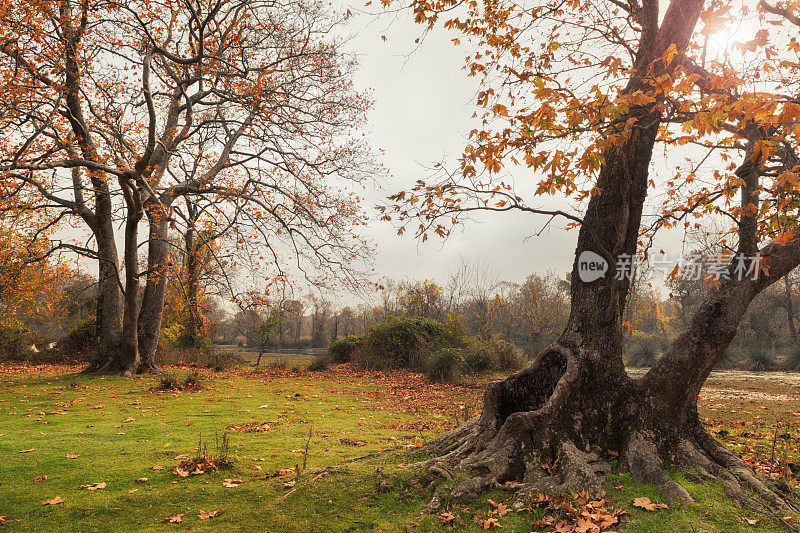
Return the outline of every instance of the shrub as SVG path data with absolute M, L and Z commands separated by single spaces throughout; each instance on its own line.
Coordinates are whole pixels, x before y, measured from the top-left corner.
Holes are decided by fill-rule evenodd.
M 319 357 L 316 357 L 312 363 L 307 367 L 308 370 L 314 372 L 327 370 L 329 365 L 329 361 L 327 356 L 323 356 Z
M 59 345 L 62 351 L 66 351 L 72 354 L 88 354 L 96 345 L 98 337 L 96 319 L 92 316 L 82 320 L 75 325 L 60 342 Z
M 364 340 L 364 336 L 358 336 L 350 335 L 332 342 L 328 349 L 328 356 L 331 363 L 338 364 L 350 362 L 355 351 L 362 347 Z
M 0 354 L 10 357 L 15 358 L 22 356 L 26 346 L 28 338 L 29 330 L 26 325 L 10 317 L 0 318 Z
M 469 369 L 474 372 L 482 372 L 496 369 L 499 365 L 499 359 L 495 353 L 485 343 L 476 343 L 466 351 L 466 364 Z
M 735 368 L 739 362 L 739 358 L 736 352 L 729 346 L 723 353 L 715 366 L 715 369 L 720 370 L 729 370 Z
M 494 338 L 484 342 L 484 344 L 493 354 L 492 358 L 495 362 L 496 366 L 490 369 L 497 370 L 514 370 L 520 368 L 524 363 L 524 359 L 520 350 L 512 344 L 503 340 Z
M 165 391 L 171 391 L 180 390 L 181 386 L 180 382 L 176 376 L 172 375 L 166 374 L 161 377 L 158 385 L 154 387 L 154 390 Z
M 466 342 L 453 328 L 434 320 L 417 317 L 397 318 L 392 316 L 387 322 L 372 327 L 364 337 L 362 346 L 354 352 L 352 360 L 362 367 L 375 369 L 406 368 L 419 371 L 425 369 L 431 354 L 442 347 L 462 347 Z
M 763 371 L 769 371 L 775 369 L 775 359 L 773 355 L 765 351 L 758 348 L 748 351 L 747 357 L 746 370 L 758 372 Z
M 442 348 L 433 354 L 430 361 L 428 375 L 432 381 L 441 382 L 451 382 L 458 378 L 461 374 L 465 361 L 460 349 L 452 348 Z
M 195 350 L 200 352 L 206 354 L 206 366 L 216 372 L 221 372 L 232 366 L 242 363 L 241 359 L 235 352 L 218 350 L 203 348 L 196 348 Z
M 652 367 L 656 362 L 656 351 L 652 344 L 648 342 L 644 342 L 634 347 L 631 351 L 628 362 L 628 365 L 632 367 Z
M 791 372 L 796 372 L 800 371 L 800 346 L 798 346 L 793 348 L 791 352 L 787 356 L 783 366 L 784 370 Z
M 181 386 L 182 390 L 195 391 L 201 390 L 203 388 L 201 379 L 200 375 L 196 371 L 194 373 L 187 375 L 183 382 Z
M 431 319 L 416 317 L 391 317 L 387 322 L 373 326 L 366 335 L 347 337 L 331 344 L 326 363 L 352 362 L 356 366 L 371 369 L 385 369 L 402 368 L 429 373 L 434 380 L 444 381 L 455 379 L 462 370 L 477 372 L 515 369 L 520 367 L 523 361 L 520 352 L 514 345 L 498 339 L 477 340 L 466 336 L 457 322 L 442 323 Z
M 196 349 L 210 348 L 212 345 L 211 339 L 206 336 L 200 336 L 194 335 L 182 324 L 176 323 L 170 326 L 162 328 L 161 335 L 161 340 L 164 344 L 181 349 Z

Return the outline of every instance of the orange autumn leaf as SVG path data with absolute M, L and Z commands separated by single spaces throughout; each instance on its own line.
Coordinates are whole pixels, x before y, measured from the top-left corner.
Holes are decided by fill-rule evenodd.
M 105 482 L 101 482 L 99 483 L 98 483 L 82 485 L 78 488 L 83 489 L 85 489 L 91 491 L 102 489 L 106 488 L 107 484 Z
M 223 511 L 218 508 L 213 511 L 205 511 L 202 509 L 199 510 L 199 514 L 197 515 L 199 519 L 204 520 L 216 517 L 220 515 Z
M 668 508 L 668 505 L 663 503 L 653 503 L 649 498 L 645 497 L 638 497 L 633 500 L 633 505 L 636 507 L 642 508 L 649 511 L 654 511 L 657 509 L 664 509 Z

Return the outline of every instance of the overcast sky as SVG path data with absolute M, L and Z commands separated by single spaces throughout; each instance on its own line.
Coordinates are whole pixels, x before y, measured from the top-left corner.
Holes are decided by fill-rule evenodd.
M 374 147 L 384 150 L 382 161 L 392 175 L 382 184 L 368 189 L 365 206 L 374 214 L 372 206 L 389 194 L 411 186 L 415 180 L 429 175 L 425 167 L 440 161 L 455 162 L 464 146 L 467 133 L 475 126 L 473 101 L 477 85 L 460 70 L 465 52 L 448 42 L 453 36 L 439 30 L 428 34 L 417 49 L 414 43 L 421 28 L 402 17 L 384 17 L 373 20 L 364 16 L 355 16 L 351 26 L 354 37 L 350 45 L 358 55 L 360 66 L 355 80 L 359 88 L 370 90 L 375 103 L 370 115 L 368 135 Z M 373 219 L 368 235 L 378 246 L 374 265 L 378 275 L 396 279 L 434 279 L 443 281 L 461 260 L 486 262 L 503 280 L 521 281 L 530 273 L 552 271 L 562 277 L 570 269 L 578 231 L 563 231 L 564 222 L 555 220 L 541 236 L 532 236 L 542 228 L 547 219 L 528 214 L 507 213 L 482 215 L 461 230 L 457 229 L 445 242 L 435 236 L 424 244 L 407 234 L 399 237 L 391 224 Z M 515 169 L 513 180 L 534 180 L 526 169 Z M 548 199 L 554 205 L 558 200 Z
M 561 277 L 571 270 L 578 230 L 564 230 L 565 220 L 555 220 L 537 237 L 547 219 L 526 213 L 487 213 L 476 217 L 476 222 L 454 231 L 445 242 L 434 236 L 423 244 L 409 233 L 399 237 L 391 224 L 377 220 L 373 207 L 391 193 L 410 188 L 415 180 L 429 176 L 426 168 L 437 162 L 455 163 L 464 146 L 467 133 L 478 124 L 472 117 L 477 86 L 476 80 L 467 78 L 461 68 L 466 51 L 451 44 L 452 34 L 438 29 L 428 34 L 419 46 L 413 43 L 420 34 L 420 26 L 412 23 L 406 14 L 381 16 L 375 19 L 362 15 L 352 16 L 350 29 L 353 35 L 350 47 L 358 55 L 360 66 L 355 80 L 359 89 L 371 91 L 375 104 L 369 115 L 368 135 L 374 147 L 384 151 L 382 161 L 392 175 L 385 182 L 367 190 L 365 206 L 374 216 L 367 235 L 377 244 L 375 271 L 380 278 L 446 280 L 448 273 L 456 269 L 461 260 L 486 264 L 504 281 L 521 282 L 528 274 L 552 272 Z M 651 168 L 651 177 L 657 181 L 674 175 L 675 167 L 694 158 L 691 150 L 668 157 L 657 148 Z M 683 250 L 683 230 L 661 231 L 655 249 L 664 249 L 669 257 L 676 258 Z M 527 168 L 509 166 L 510 179 L 522 190 L 539 181 Z M 564 197 L 556 196 L 526 200 L 537 207 L 568 209 L 570 204 Z M 352 296 L 340 295 L 335 299 L 341 304 L 356 303 Z

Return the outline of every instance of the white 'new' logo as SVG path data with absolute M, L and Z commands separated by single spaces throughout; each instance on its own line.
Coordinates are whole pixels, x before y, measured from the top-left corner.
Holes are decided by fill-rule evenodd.
M 596 253 L 585 249 L 580 255 L 578 259 L 578 273 L 580 280 L 587 284 L 603 277 L 608 270 L 608 263 L 603 257 Z

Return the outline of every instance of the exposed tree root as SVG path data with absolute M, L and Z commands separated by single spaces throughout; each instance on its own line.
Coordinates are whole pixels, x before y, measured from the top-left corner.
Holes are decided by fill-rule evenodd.
M 470 476 L 460 482 L 447 494 L 439 488 L 425 510 L 432 513 L 447 501 L 469 502 L 478 499 L 482 491 L 493 487 L 517 492 L 516 501 L 521 502 L 539 493 L 552 495 L 584 491 L 596 497 L 604 496 L 603 484 L 612 466 L 601 458 L 602 444 L 580 433 L 583 412 L 565 417 L 576 404 L 569 402 L 581 377 L 575 366 L 572 352 L 562 346 L 554 346 L 541 353 L 530 366 L 504 381 L 492 384 L 487 388 L 483 413 L 460 427 L 441 435 L 427 444 L 423 451 L 437 457 L 419 463 L 428 474 L 452 482 L 460 472 Z M 641 428 L 645 424 L 632 413 L 618 413 L 630 417 L 628 426 L 637 428 L 627 434 L 620 446 L 619 469 L 629 472 L 636 482 L 654 484 L 671 503 L 694 501 L 688 491 L 664 471 L 667 464 L 672 468 L 685 468 L 689 476 L 701 481 L 718 482 L 736 505 L 770 515 L 790 529 L 799 530 L 798 526 L 782 518 L 800 511 L 793 494 L 782 494 L 772 488 L 748 465 L 728 451 L 702 428 L 699 422 L 679 431 L 679 437 Z M 514 404 L 522 404 L 523 410 L 514 410 Z
M 663 469 L 663 461 L 659 455 L 655 439 L 651 434 L 635 430 L 630 437 L 625 455 L 624 465 L 631 474 L 633 480 L 639 483 L 653 483 L 664 496 L 671 502 L 690 502 L 694 501 L 686 489 L 668 475 Z

